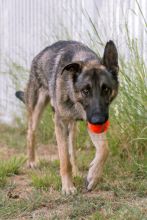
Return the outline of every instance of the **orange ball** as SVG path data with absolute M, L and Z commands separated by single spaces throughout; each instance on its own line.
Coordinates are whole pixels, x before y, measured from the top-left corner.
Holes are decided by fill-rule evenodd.
M 99 133 L 97 134 L 101 133 L 106 132 L 108 128 L 110 125 L 110 123 L 108 119 L 104 124 L 98 125 L 93 124 L 89 123 L 88 122 L 88 126 L 89 130 L 95 133 Z

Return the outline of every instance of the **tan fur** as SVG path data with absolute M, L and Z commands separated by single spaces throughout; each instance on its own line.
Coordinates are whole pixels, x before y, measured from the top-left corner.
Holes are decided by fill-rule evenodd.
M 59 155 L 60 161 L 60 172 L 62 184 L 62 192 L 66 194 L 74 193 L 75 189 L 75 188 L 72 182 L 72 172 L 70 159 L 69 155 L 68 142 L 68 121 L 62 121 L 60 117 L 58 117 L 55 113 L 55 129 L 57 142 Z M 73 157 L 75 156 L 71 155 L 73 159 Z
M 45 106 L 46 106 L 47 102 L 47 96 L 46 92 L 42 89 L 39 90 L 39 95 L 38 100 L 35 107 L 33 111 L 28 110 L 28 127 L 27 138 L 27 142 L 28 160 L 28 167 L 32 167 L 31 168 L 35 167 L 35 135 L 38 123 L 41 115 Z
M 78 166 L 77 168 L 76 161 L 76 154 L 75 150 L 76 142 L 75 144 L 76 140 L 76 124 L 73 120 L 72 122 L 70 122 L 69 126 L 69 130 L 68 145 L 69 153 L 70 157 L 70 161 L 72 165 L 72 172 L 73 176 L 75 176 L 79 175 Z
M 85 71 L 90 70 L 93 66 L 97 69 L 101 69 L 101 66 L 103 66 L 96 61 L 98 60 L 93 60 L 92 62 L 88 62 L 85 66 L 84 64 L 83 70 Z
M 104 164 L 108 156 L 108 143 L 106 138 L 106 134 L 104 133 L 100 134 L 96 134 L 90 131 L 89 130 L 89 134 L 94 145 L 96 149 L 96 152 L 95 157 L 91 163 L 90 166 L 87 178 L 88 184 L 87 189 L 90 190 L 95 186 L 101 177 L 103 169 Z

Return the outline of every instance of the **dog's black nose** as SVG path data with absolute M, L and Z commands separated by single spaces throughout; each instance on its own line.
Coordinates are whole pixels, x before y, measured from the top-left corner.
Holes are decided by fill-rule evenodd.
M 95 114 L 91 117 L 91 123 L 94 124 L 101 124 L 105 123 L 106 119 L 106 117 L 104 116 L 99 115 Z

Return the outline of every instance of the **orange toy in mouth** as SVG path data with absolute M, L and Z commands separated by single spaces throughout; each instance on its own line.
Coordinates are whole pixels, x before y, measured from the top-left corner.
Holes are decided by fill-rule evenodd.
M 108 119 L 105 123 L 100 125 L 92 124 L 88 122 L 88 126 L 89 130 L 95 133 L 99 133 L 97 134 L 101 133 L 106 132 L 109 127 L 110 123 Z

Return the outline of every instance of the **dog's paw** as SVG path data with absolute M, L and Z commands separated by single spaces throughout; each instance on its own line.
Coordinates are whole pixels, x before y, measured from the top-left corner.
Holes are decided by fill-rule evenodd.
M 72 182 L 70 177 L 69 176 L 66 176 L 62 177 L 62 194 L 67 195 L 73 194 L 77 193 L 77 191 Z
M 90 191 L 95 188 L 95 187 L 99 181 L 101 177 L 102 173 L 102 167 L 98 165 L 100 164 L 98 164 L 94 163 L 94 161 L 90 164 L 91 166 L 88 173 L 86 180 L 86 187 L 88 191 Z
M 63 195 L 67 195 L 76 194 L 77 193 L 77 189 L 73 186 L 70 186 L 66 187 L 68 186 L 64 187 L 66 186 L 62 187 L 62 193 Z
M 37 165 L 35 161 L 28 161 L 27 164 L 27 168 L 34 169 L 38 168 L 37 167 Z
M 92 191 L 90 190 L 94 189 L 98 182 L 98 180 L 96 179 L 90 179 L 87 177 L 85 181 L 85 183 L 87 191 Z

